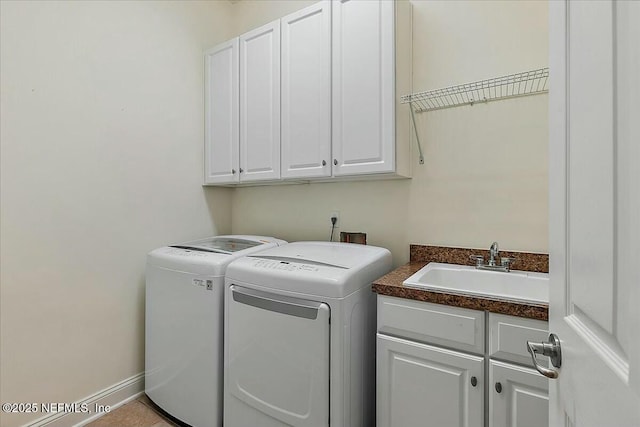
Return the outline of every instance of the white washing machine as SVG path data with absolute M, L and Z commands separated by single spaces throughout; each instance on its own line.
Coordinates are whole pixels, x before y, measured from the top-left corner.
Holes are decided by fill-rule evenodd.
M 236 260 L 229 265 L 225 279 L 225 340 L 224 427 L 280 427 L 285 426 L 308 427 L 370 427 L 375 421 L 375 296 L 369 287 L 373 281 L 390 271 L 392 263 L 388 249 L 354 244 L 321 242 L 296 242 Z
M 148 254 L 146 269 L 146 303 L 145 392 L 152 401 L 172 416 L 183 422 L 195 427 L 222 426 L 222 375 L 224 275 L 228 264 L 236 258 L 287 243 L 271 237 L 235 235 L 231 236 L 219 236 L 157 249 Z

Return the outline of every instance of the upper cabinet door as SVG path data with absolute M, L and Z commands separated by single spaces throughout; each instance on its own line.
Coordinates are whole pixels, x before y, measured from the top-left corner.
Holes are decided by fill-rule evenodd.
M 395 97 L 394 18 L 394 2 L 385 0 L 370 1 L 358 0 L 338 0 L 333 6 L 332 44 L 333 74 L 332 122 L 334 175 L 343 175 L 393 172 L 395 168 L 395 114 L 394 101 Z
M 320 177 L 331 176 L 331 1 L 325 0 L 285 17 L 281 19 L 282 42 L 281 58 L 282 62 L 282 178 Z
M 280 21 L 278 20 L 240 36 L 240 177 L 240 182 L 280 179 Z
M 204 164 L 205 178 L 205 184 L 238 183 L 239 147 L 239 72 L 238 37 L 217 46 L 205 53 L 205 160 Z

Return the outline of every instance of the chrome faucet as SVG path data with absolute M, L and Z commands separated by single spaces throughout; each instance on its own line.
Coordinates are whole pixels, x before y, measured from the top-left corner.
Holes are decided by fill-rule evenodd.
M 499 249 L 498 242 L 494 241 L 491 245 L 489 250 L 490 256 L 490 258 L 488 262 L 488 266 L 496 266 L 496 260 L 499 254 Z
M 504 257 L 499 257 L 499 247 L 498 242 L 493 242 L 490 247 L 489 252 L 489 261 L 485 264 L 484 260 L 484 256 L 480 255 L 471 255 L 470 257 L 475 263 L 475 268 L 483 270 L 488 270 L 505 272 L 509 272 L 511 264 L 516 260 L 514 258 Z M 499 258 L 500 264 L 497 263 Z

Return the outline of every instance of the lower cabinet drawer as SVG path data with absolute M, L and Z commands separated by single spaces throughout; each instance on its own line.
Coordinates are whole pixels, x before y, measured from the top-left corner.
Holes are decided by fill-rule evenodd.
M 378 319 L 378 332 L 389 335 L 402 337 L 477 354 L 484 354 L 484 344 L 485 312 L 400 298 L 378 295 L 377 301 Z
M 516 317 L 493 313 L 489 313 L 489 357 L 514 362 L 528 366 L 532 366 L 531 356 L 528 354 L 526 343 L 528 341 L 540 342 L 547 341 L 548 337 L 548 323 L 545 321 Z

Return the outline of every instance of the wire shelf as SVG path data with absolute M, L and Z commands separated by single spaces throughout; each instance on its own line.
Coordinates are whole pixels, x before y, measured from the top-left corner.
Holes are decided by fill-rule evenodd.
M 549 67 L 533 70 L 454 86 L 402 96 L 401 103 L 411 103 L 412 111 L 419 112 L 431 111 L 465 105 L 472 105 L 479 102 L 486 102 L 503 99 L 539 94 L 548 92 Z

